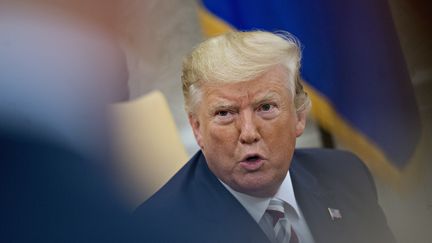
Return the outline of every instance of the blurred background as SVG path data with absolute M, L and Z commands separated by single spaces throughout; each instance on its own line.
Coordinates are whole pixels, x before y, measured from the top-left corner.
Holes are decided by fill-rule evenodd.
M 89 93 L 64 103 L 78 105 L 72 109 L 88 108 L 93 117 L 80 113 L 83 118 L 101 122 L 93 124 L 76 123 L 66 107 L 61 109 L 49 108 L 48 113 L 55 112 L 61 121 L 29 108 L 21 113 L 36 123 L 51 128 L 76 150 L 86 154 L 96 151 L 92 157 L 103 158 L 107 152 L 99 147 L 111 146 L 115 154 L 112 160 L 114 186 L 131 210 L 156 190 L 198 150 L 184 110 L 180 76 L 182 59 L 196 45 L 210 35 L 232 29 L 284 29 L 295 34 L 304 45 L 303 74 L 314 108 L 303 136 L 298 140 L 297 147 L 332 147 L 352 150 L 363 159 L 371 170 L 377 185 L 380 202 L 386 214 L 390 226 L 399 242 L 425 243 L 432 241 L 432 163 L 432 60 L 432 7 L 428 0 L 388 0 L 339 3 L 332 1 L 321 3 L 317 1 L 306 1 L 302 4 L 284 1 L 214 1 L 174 0 L 108 0 L 104 1 L 32 0 L 20 1 L 19 8 L 14 1 L 0 0 L 0 19 L 30 19 L 53 15 L 45 10 L 55 8 L 68 13 L 74 22 L 80 22 L 75 29 L 92 35 L 94 23 L 109 34 L 109 42 L 103 48 L 97 43 L 106 41 L 106 36 L 87 46 L 88 50 L 102 49 L 88 56 L 99 58 L 93 60 L 84 56 L 73 59 L 78 63 L 85 61 L 89 63 L 78 65 L 64 82 L 78 82 L 73 80 L 87 80 L 81 68 L 106 72 L 104 77 L 91 76 L 92 80 L 100 80 L 87 88 L 88 83 L 77 84 L 78 88 L 54 89 L 56 82 L 39 84 L 33 88 L 27 83 L 16 84 L 30 89 L 53 90 L 50 94 L 58 94 L 50 103 L 65 99 L 65 94 L 81 94 L 85 89 Z M 16 29 L 0 22 L 0 54 L 2 72 L 12 65 L 9 60 L 1 58 L 9 50 L 8 45 L 19 39 L 5 39 L 5 33 L 11 37 L 17 28 L 28 33 L 19 20 Z M 0 112 L 2 120 L 11 116 L 11 103 L 17 107 L 29 107 L 29 101 L 18 104 L 3 97 L 11 96 L 5 75 L 0 75 L 0 93 L 4 99 Z M 60 31 L 54 30 L 48 34 L 40 34 L 29 20 L 25 26 L 36 33 L 25 38 L 35 38 L 33 45 L 40 36 L 49 36 L 53 43 L 63 43 L 78 33 L 71 32 L 69 37 Z M 109 139 L 102 135 L 100 123 L 109 126 L 112 143 L 105 144 Z M 94 111 L 103 110 L 100 105 L 112 103 L 108 118 Z M 68 47 L 59 47 L 48 44 L 44 48 L 74 52 Z M 46 22 L 58 22 L 57 18 L 66 14 L 57 14 L 55 18 L 47 18 Z M 352 80 L 361 82 L 360 86 L 349 86 Z M 21 56 L 30 58 L 31 52 L 22 52 Z M 128 72 L 113 69 L 123 65 Z M 122 52 L 111 46 L 113 41 Z M 73 76 L 80 72 L 84 77 Z M 92 108 L 88 105 L 100 102 Z

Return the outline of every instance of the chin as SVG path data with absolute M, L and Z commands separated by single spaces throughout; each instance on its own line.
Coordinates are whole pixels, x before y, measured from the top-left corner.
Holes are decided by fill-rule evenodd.
M 232 187 L 233 189 L 242 193 L 248 194 L 248 195 L 256 197 L 271 197 L 276 194 L 277 191 L 280 185 L 280 182 L 277 187 L 274 182 L 270 183 L 256 183 L 256 181 L 253 182 L 236 185 L 236 187 Z
M 245 191 L 244 193 L 254 197 L 271 197 L 275 195 L 277 191 L 277 187 L 276 189 L 271 189 L 271 190 L 266 188 L 266 189 L 259 188 L 255 188 Z

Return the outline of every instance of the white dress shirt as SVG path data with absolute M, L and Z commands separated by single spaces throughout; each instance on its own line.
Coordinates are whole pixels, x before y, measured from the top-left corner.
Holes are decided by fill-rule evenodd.
M 283 201 L 292 207 L 292 209 L 296 211 L 297 216 L 288 214 L 287 216 L 291 223 L 298 237 L 300 243 L 314 243 L 314 241 L 311 233 L 304 217 L 296 201 L 290 175 L 289 171 L 277 192 L 274 196 L 274 198 L 277 198 Z M 271 197 L 262 198 L 258 197 L 254 197 L 234 190 L 219 179 L 219 180 L 232 195 L 238 200 L 257 223 L 260 221 L 268 207 L 271 199 Z

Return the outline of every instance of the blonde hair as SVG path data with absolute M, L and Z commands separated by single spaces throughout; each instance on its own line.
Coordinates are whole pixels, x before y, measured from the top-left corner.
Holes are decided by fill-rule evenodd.
M 202 84 L 210 82 L 213 83 L 232 83 L 251 80 L 258 77 L 277 65 L 281 65 L 286 68 L 288 76 L 287 81 L 287 87 L 293 94 L 295 106 L 298 112 L 309 110 L 311 105 L 309 98 L 304 90 L 300 80 L 300 62 L 301 56 L 300 49 L 300 45 L 296 38 L 287 32 L 278 32 L 274 33 L 262 31 L 258 31 L 242 32 L 234 31 L 207 40 L 198 45 L 183 61 L 182 81 L 186 112 L 191 114 L 201 99 L 200 88 Z

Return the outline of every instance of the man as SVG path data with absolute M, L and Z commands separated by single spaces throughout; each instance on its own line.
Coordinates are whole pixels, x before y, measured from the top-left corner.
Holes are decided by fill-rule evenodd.
M 295 150 L 296 138 L 300 136 L 305 128 L 306 116 L 311 104 L 300 82 L 300 51 L 296 40 L 287 33 L 274 33 L 255 31 L 251 32 L 233 32 L 207 40 L 199 45 L 184 61 L 182 79 L 186 110 L 197 142 L 201 149 L 163 188 L 137 209 L 136 215 L 142 220 L 150 241 L 189 242 L 394 242 L 381 209 L 377 203 L 376 191 L 369 173 L 361 161 L 350 153 L 340 151 L 317 149 Z

